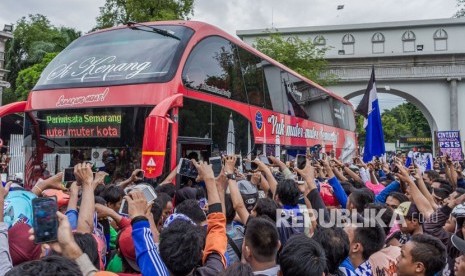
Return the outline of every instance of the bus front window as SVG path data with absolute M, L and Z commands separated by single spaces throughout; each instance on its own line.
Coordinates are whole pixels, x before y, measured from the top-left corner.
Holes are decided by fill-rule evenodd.
M 97 170 L 109 172 L 112 182 L 117 182 L 128 177 L 134 169 L 140 168 L 141 153 L 145 119 L 153 107 L 129 107 L 121 108 L 70 109 L 66 112 L 54 110 L 38 111 L 35 118 L 29 119 L 26 124 L 25 139 L 26 167 L 47 164 L 48 170 L 52 175 L 78 163 L 85 161 L 91 161 Z M 36 174 L 32 173 L 32 178 Z
M 89 87 L 105 85 L 117 85 L 168 81 L 173 77 L 186 44 L 193 33 L 192 29 L 182 26 L 165 25 L 156 27 L 160 32 L 152 31 L 150 27 L 141 26 L 129 28 L 123 28 L 99 32 L 81 37 L 72 43 L 56 57 L 45 69 L 33 90 L 39 90 L 76 87 Z

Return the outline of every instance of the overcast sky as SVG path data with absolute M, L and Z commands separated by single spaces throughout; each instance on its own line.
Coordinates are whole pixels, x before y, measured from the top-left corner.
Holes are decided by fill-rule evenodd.
M 270 28 L 329 25 L 411 20 L 445 18 L 451 17 L 456 12 L 456 0 L 337 0 L 286 0 L 195 0 L 194 15 L 192 19 L 206 22 L 217 26 L 234 35 L 236 30 Z M 99 7 L 103 6 L 106 0 L 0 0 L 0 28 L 5 24 L 14 23 L 23 16 L 39 13 L 47 16 L 53 25 L 60 26 L 73 27 L 85 33 L 95 26 L 95 19 L 99 13 Z M 386 94 L 380 94 L 381 109 L 390 108 L 401 102 L 400 98 Z M 343 9 L 337 11 L 337 5 L 344 5 Z M 356 98 L 351 102 L 357 102 Z
M 309 26 L 360 23 L 390 21 L 442 18 L 452 17 L 456 9 L 456 0 L 393 0 L 389 1 L 383 0 L 289 0 L 285 1 L 277 0 L 196 0 L 193 19 L 207 22 L 218 26 L 232 34 L 239 29 L 251 29 L 275 27 L 286 27 Z M 106 0 L 0 0 L 0 24 L 13 23 L 23 16 L 38 13 L 46 15 L 53 25 L 73 27 L 84 32 L 89 31 L 95 24 L 95 19 L 99 12 L 99 7 L 103 6 Z M 337 5 L 344 5 L 344 9 L 337 11 Z

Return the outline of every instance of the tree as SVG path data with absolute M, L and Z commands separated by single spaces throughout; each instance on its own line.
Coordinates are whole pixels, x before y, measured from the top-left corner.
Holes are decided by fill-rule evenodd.
M 106 0 L 105 5 L 100 8 L 100 14 L 97 18 L 97 26 L 93 29 L 102 29 L 122 24 L 126 24 L 129 21 L 142 22 L 162 20 L 176 20 L 181 19 L 188 20 L 191 15 L 193 15 L 193 8 L 194 0 L 155 0 L 151 1 L 141 0 Z
M 15 92 L 17 100 L 25 100 L 28 94 L 32 89 L 35 85 L 39 79 L 42 72 L 45 68 L 52 60 L 58 53 L 46 53 L 44 57 L 41 62 L 20 71 L 17 78 L 16 83 L 17 87 Z
M 330 75 L 322 76 L 321 74 L 327 67 L 327 62 L 324 58 L 325 52 L 329 49 L 326 47 L 319 47 L 313 44 L 311 40 L 303 40 L 296 36 L 293 36 L 286 39 L 278 34 L 274 33 L 266 38 L 258 38 L 254 47 L 263 53 L 311 80 L 323 85 L 333 84 L 336 80 L 336 76 Z
M 460 17 L 464 17 L 465 15 L 465 0 L 457 0 L 457 11 L 455 15 L 453 16 L 457 18 Z
M 57 28 L 52 25 L 45 15 L 35 14 L 27 17 L 23 17 L 17 21 L 15 28 L 13 32 L 14 38 L 6 42 L 6 64 L 5 69 L 9 70 L 6 76 L 6 80 L 11 83 L 11 88 L 5 91 L 4 95 L 6 95 L 3 104 L 16 100 L 12 95 L 18 95 L 15 91 L 17 86 L 16 80 L 20 71 L 42 61 L 46 53 L 59 52 L 82 34 L 74 29 L 63 27 Z

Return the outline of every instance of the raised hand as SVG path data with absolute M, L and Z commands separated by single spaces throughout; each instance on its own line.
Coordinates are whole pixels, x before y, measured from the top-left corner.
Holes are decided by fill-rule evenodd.
M 333 158 L 332 160 L 337 166 L 342 167 L 343 167 L 343 163 L 339 160 L 337 158 Z
M 280 160 L 280 159 L 274 156 L 269 156 L 268 158 L 272 163 L 272 165 L 275 165 L 281 168 L 284 166 L 285 168 L 286 166 L 286 164 Z
M 143 172 L 143 170 L 139 169 L 135 169 L 132 173 L 130 178 L 132 182 L 141 181 L 144 179 L 137 176 L 140 172 Z
M 226 174 L 229 174 L 234 173 L 235 169 L 235 165 L 237 157 L 233 155 L 231 156 L 225 156 L 224 159 L 224 170 Z
M 48 178 L 37 183 L 36 185 L 40 190 L 51 189 L 66 190 L 66 189 L 63 185 L 62 180 L 63 176 L 63 172 L 60 172 Z
M 255 163 L 258 166 L 258 170 L 264 172 L 267 170 L 269 170 L 268 166 L 266 165 L 257 158 L 251 162 Z
M 195 159 L 191 159 L 192 162 L 196 168 L 198 172 L 198 176 L 196 180 L 197 181 L 204 181 L 207 179 L 213 179 L 214 181 L 214 174 L 212 168 L 212 166 L 207 164 L 208 163 L 201 161 L 202 162 L 197 162 Z
M 130 217 L 133 218 L 140 216 L 144 216 L 146 212 L 148 206 L 147 201 L 144 195 L 141 191 L 134 190 L 129 194 L 124 197 L 128 203 L 128 212 Z
M 78 185 L 92 185 L 93 183 L 93 175 L 92 168 L 91 164 L 87 163 L 80 163 L 74 166 L 74 174 L 76 178 Z
M 295 171 L 304 178 L 308 177 L 312 179 L 316 178 L 315 177 L 315 169 L 311 164 L 311 160 L 307 158 L 305 167 L 301 170 L 296 167 L 297 168 L 294 168 Z
M 65 257 L 74 260 L 80 257 L 83 253 L 82 251 L 75 241 L 72 231 L 71 226 L 68 220 L 67 216 L 57 211 L 56 215 L 57 215 L 59 225 L 57 232 L 57 242 L 50 243 L 44 245 L 45 249 L 51 249 L 56 252 L 61 254 Z M 33 241 L 35 239 L 33 227 L 29 231 L 30 237 L 29 235 L 29 240 Z
M 105 177 L 109 174 L 103 171 L 98 171 L 100 172 L 95 173 L 95 176 L 92 183 L 93 183 L 94 189 L 99 185 L 104 185 L 105 183 L 104 184 Z
M 99 219 L 102 218 L 110 217 L 113 213 L 115 211 L 110 208 L 101 204 L 96 203 L 95 206 L 95 211 L 97 212 L 97 216 Z

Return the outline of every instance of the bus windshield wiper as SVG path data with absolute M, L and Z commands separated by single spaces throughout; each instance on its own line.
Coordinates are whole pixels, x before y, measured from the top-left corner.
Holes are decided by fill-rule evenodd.
M 181 40 L 178 36 L 174 35 L 175 34 L 171 31 L 168 31 L 150 26 L 143 24 L 131 21 L 128 21 L 127 24 L 128 27 L 132 29 L 156 33 L 179 40 Z M 148 28 L 150 30 L 146 30 L 138 27 L 136 26 L 140 26 Z

